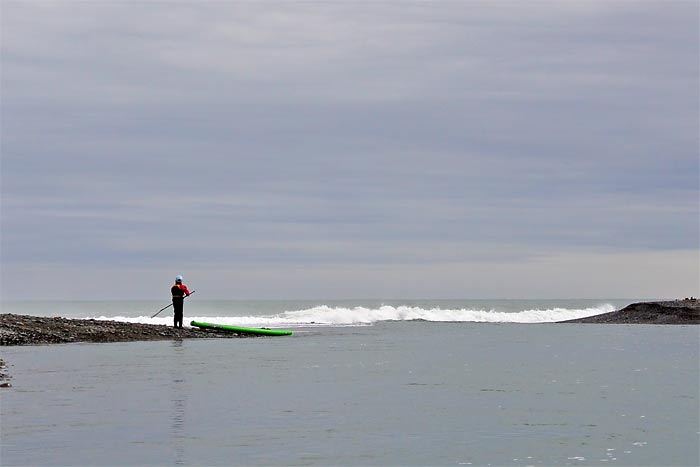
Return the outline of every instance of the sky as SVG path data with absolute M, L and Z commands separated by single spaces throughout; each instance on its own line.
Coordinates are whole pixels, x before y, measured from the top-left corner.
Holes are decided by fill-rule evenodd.
M 672 298 L 700 295 L 699 48 L 699 3 L 694 0 L 361 2 L 28 1 L 0 0 L 1 196 L 1 299 L 155 299 L 167 297 L 175 275 L 182 274 L 188 287 L 211 299 L 376 298 Z

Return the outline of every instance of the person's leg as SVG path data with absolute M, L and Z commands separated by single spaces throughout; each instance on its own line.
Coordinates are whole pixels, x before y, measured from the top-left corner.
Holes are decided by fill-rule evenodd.
M 183 313 L 183 300 L 173 300 L 174 316 L 174 328 L 182 327 Z

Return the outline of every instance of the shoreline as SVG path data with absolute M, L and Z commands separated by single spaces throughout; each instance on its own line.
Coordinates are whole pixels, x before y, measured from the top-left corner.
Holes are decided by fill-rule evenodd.
M 102 343 L 215 338 L 240 338 L 257 337 L 229 332 L 191 328 L 178 329 L 167 325 L 144 324 L 92 319 L 71 319 L 59 317 L 45 317 L 11 314 L 0 314 L 0 346 L 22 346 L 77 343 Z M 7 372 L 7 362 L 0 358 L 0 388 L 10 388 L 12 376 Z
M 11 314 L 0 314 L 0 346 L 33 345 L 86 342 L 98 343 L 202 338 L 231 338 L 250 337 L 231 332 L 193 328 L 177 329 L 169 325 L 145 324 L 93 319 L 77 319 Z M 700 324 L 700 300 L 693 298 L 681 300 L 633 303 L 620 310 L 589 317 L 556 322 L 559 323 L 624 324 L 692 325 Z
M 700 300 L 693 298 L 681 300 L 633 303 L 620 310 L 593 316 L 558 322 L 559 323 L 604 324 L 639 324 L 662 325 L 700 325 Z
M 213 338 L 238 338 L 259 337 L 209 329 L 189 328 L 178 329 L 168 325 L 145 324 L 91 319 L 72 319 L 60 317 L 46 317 L 12 314 L 0 314 L 0 346 L 17 346 L 80 343 L 101 343 L 147 341 Z M 556 324 L 629 324 L 666 325 L 700 325 L 700 300 L 691 298 L 682 300 L 633 303 L 620 310 L 584 318 L 557 322 Z M 0 358 L 0 388 L 12 387 L 8 381 L 12 378 L 7 371 L 7 363 Z
M 0 314 L 0 346 L 42 345 L 49 344 L 78 343 L 100 343 L 167 340 L 205 338 L 233 338 L 250 337 L 236 333 L 211 330 L 203 330 L 195 328 L 184 328 L 180 329 L 167 325 L 132 323 L 105 320 L 85 319 L 73 319 L 58 317 L 42 317 L 26 315 L 8 314 Z

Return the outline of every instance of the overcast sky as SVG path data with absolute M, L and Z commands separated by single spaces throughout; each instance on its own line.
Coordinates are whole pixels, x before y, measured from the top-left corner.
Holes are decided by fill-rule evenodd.
M 164 298 L 176 273 L 207 298 L 451 298 L 670 297 L 699 295 L 699 16 L 697 0 L 619 1 L 281 2 L 1 1 L 2 79 L 2 299 Z

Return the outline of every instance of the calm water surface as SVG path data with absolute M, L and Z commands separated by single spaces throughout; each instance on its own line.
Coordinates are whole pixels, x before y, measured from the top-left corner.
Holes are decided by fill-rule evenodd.
M 9 364 L 13 387 L 1 391 L 2 465 L 586 465 L 699 465 L 698 364 L 698 327 L 662 326 L 443 323 L 413 322 L 382 322 L 372 326 L 301 328 L 292 337 L 40 346 L 3 348 L 2 356 Z

